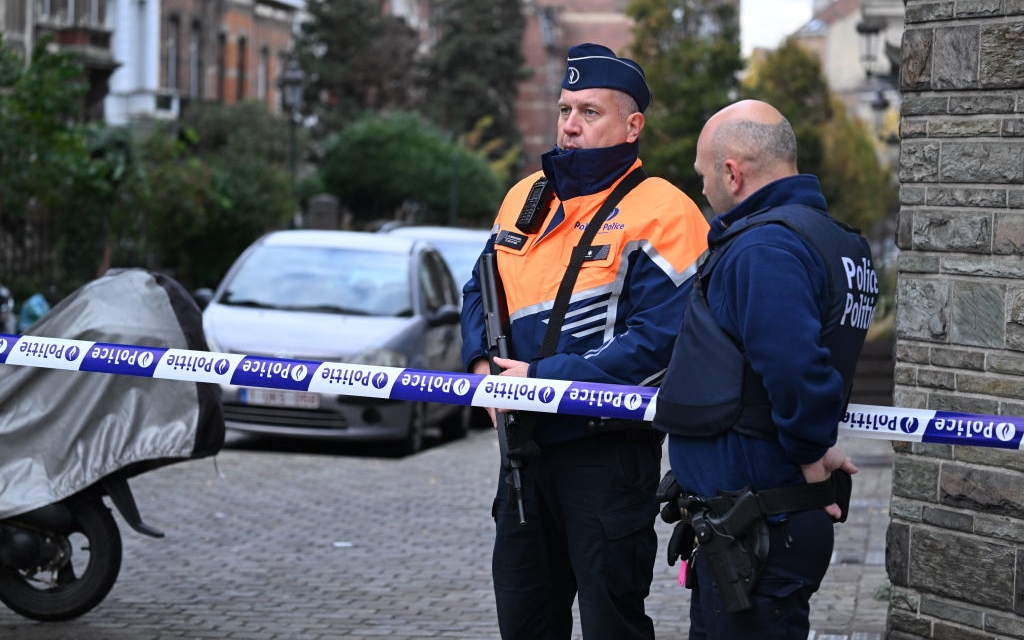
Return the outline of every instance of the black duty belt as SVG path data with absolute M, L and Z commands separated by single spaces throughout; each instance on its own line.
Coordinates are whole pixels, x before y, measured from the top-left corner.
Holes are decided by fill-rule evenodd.
M 773 515 L 821 508 L 835 502 L 842 508 L 842 522 L 846 519 L 851 490 L 851 476 L 840 468 L 832 472 L 832 477 L 827 481 L 757 491 L 756 496 L 761 512 L 765 515 Z M 710 497 L 704 500 L 710 509 L 720 516 L 728 512 L 736 501 L 744 492 L 729 493 L 723 492 L 716 496 Z
M 588 421 L 586 428 L 587 436 L 606 441 L 639 441 L 661 443 L 665 435 L 652 427 L 650 422 L 620 419 L 597 419 Z

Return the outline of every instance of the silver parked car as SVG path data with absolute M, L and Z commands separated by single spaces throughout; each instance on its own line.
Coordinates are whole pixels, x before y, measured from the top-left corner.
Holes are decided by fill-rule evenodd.
M 461 292 L 462 288 L 470 278 L 475 264 L 486 245 L 491 233 L 489 229 L 485 229 L 423 225 L 407 225 L 382 228 L 382 232 L 392 235 L 428 241 L 439 250 L 451 269 L 457 289 Z
M 432 245 L 418 240 L 373 233 L 326 230 L 273 231 L 256 241 L 237 259 L 203 310 L 204 333 L 212 351 L 392 367 L 461 372 L 460 296 L 445 261 Z M 462 437 L 468 426 L 471 408 L 462 406 L 231 386 L 224 387 L 223 404 L 227 427 L 238 431 L 299 437 L 390 442 L 399 453 L 413 453 L 422 447 L 425 428 L 439 424 L 445 437 Z

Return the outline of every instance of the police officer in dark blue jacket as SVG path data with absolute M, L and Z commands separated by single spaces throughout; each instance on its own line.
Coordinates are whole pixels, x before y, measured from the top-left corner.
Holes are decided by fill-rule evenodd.
M 668 433 L 671 470 L 682 492 L 681 519 L 672 543 L 686 566 L 691 593 L 690 640 L 803 639 L 809 634 L 809 601 L 826 573 L 833 547 L 833 522 L 846 519 L 840 504 L 848 501 L 849 476 L 857 467 L 834 446 L 852 384 L 853 373 L 879 291 L 869 249 L 861 234 L 829 217 L 817 177 L 798 173 L 796 139 L 790 123 L 770 104 L 751 100 L 734 103 L 709 118 L 698 140 L 695 168 L 703 180 L 703 192 L 715 214 L 709 234 L 709 254 L 698 273 L 669 368 L 658 395 L 654 426 Z

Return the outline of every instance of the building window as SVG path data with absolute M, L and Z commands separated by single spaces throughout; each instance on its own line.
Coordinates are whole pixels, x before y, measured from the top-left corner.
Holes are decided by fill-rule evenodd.
M 261 47 L 257 72 L 257 85 L 256 94 L 258 99 L 262 101 L 266 101 L 269 81 L 269 61 L 270 53 L 268 47 Z
M 179 88 L 178 78 L 180 23 L 178 16 L 173 16 L 168 19 L 167 37 L 165 47 L 164 65 L 165 81 L 165 87 L 173 90 Z
M 225 33 L 220 33 L 218 37 L 217 62 L 217 76 L 216 99 L 223 104 L 225 97 L 226 67 L 227 43 L 227 37 Z
M 188 96 L 194 98 L 202 96 L 202 47 L 201 30 L 198 21 L 194 21 L 190 29 L 188 49 Z
M 87 7 L 87 23 L 91 26 L 101 28 L 105 26 L 106 18 L 106 4 L 105 0 L 88 0 Z
M 27 3 L 7 3 L 7 8 L 6 23 L 11 25 L 18 24 L 24 24 L 25 20 L 25 15 L 27 11 L 31 10 L 31 4 Z M 41 15 L 40 18 L 45 18 L 45 15 Z M 40 11 L 42 11 L 42 5 L 40 5 Z
M 63 12 L 65 4 L 61 0 L 40 0 L 39 7 L 40 18 L 58 24 L 64 20 L 64 16 Z
M 236 101 L 240 102 L 244 99 L 246 94 L 247 52 L 247 40 L 243 37 L 238 38 L 237 53 L 238 56 L 237 65 Z

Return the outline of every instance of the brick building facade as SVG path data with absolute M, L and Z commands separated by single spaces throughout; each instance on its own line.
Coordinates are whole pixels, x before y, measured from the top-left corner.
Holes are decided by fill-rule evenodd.
M 560 90 L 560 83 L 565 70 L 565 57 L 569 46 L 583 42 L 593 42 L 607 45 L 621 55 L 627 55 L 626 49 L 632 40 L 632 25 L 625 13 L 626 0 L 563 0 L 559 2 L 539 2 L 535 0 L 525 0 L 523 4 L 523 13 L 526 20 L 523 38 L 523 52 L 526 64 L 532 71 L 532 76 L 520 83 L 516 112 L 518 128 L 522 135 L 523 157 L 526 162 L 522 173 L 531 173 L 539 168 L 539 156 L 553 147 L 555 141 L 557 114 L 555 106 Z
M 629 56 L 633 37 L 633 23 L 625 12 L 630 0 L 523 0 L 522 4 L 525 23 L 522 48 L 526 64 L 532 71 L 532 75 L 520 83 L 517 105 L 517 125 L 522 137 L 524 165 L 521 172 L 525 175 L 539 169 L 539 156 L 551 149 L 555 142 L 557 117 L 556 102 L 560 92 L 560 83 L 565 70 L 565 56 L 569 47 L 577 43 L 592 42 L 608 46 L 621 56 Z M 739 0 L 723 0 L 735 4 L 738 12 Z
M 294 17 L 297 9 L 294 3 L 275 0 L 216 0 L 212 2 L 197 0 L 163 0 L 160 85 L 165 94 L 177 96 L 183 107 L 191 101 L 217 102 L 228 105 L 247 100 L 258 100 L 277 113 L 281 107 L 279 80 L 291 51 Z
M 1024 67 L 1020 64 L 1024 33 L 1024 3 L 1020 0 L 907 1 L 900 79 L 902 93 L 900 180 L 902 184 L 897 240 L 901 250 L 897 290 L 895 406 L 1011 416 L 1024 416 Z M 887 538 L 887 568 L 892 587 L 887 636 L 893 640 L 1024 638 L 1024 457 L 1021 452 L 969 446 L 896 444 L 890 526 Z

